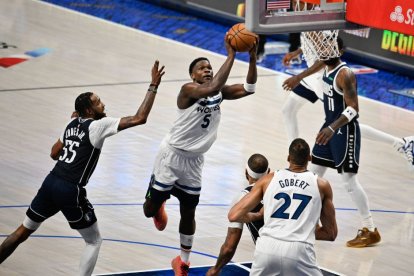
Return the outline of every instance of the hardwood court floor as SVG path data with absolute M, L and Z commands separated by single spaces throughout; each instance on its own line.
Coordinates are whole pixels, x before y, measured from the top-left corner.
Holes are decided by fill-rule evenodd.
M 188 80 L 187 66 L 197 56 L 207 56 L 217 72 L 224 60 L 223 56 L 42 3 L 29 0 L 0 1 L 1 39 L 19 48 L 0 49 L 1 56 L 13 55 L 44 47 L 51 48 L 50 53 L 8 68 L 0 68 L 0 227 L 1 241 L 22 222 L 27 207 L 54 163 L 49 157 L 50 149 L 59 136 L 73 109 L 75 96 L 84 91 L 95 91 L 106 104 L 108 116 L 122 116 L 134 114 L 143 97 L 150 80 L 150 70 L 155 58 L 166 66 L 166 74 L 159 90 L 154 108 L 146 125 L 124 131 L 106 141 L 98 166 L 87 188 L 90 201 L 94 204 L 104 242 L 94 273 L 101 273 L 166 268 L 179 251 L 177 201 L 173 199 L 168 202 L 169 224 L 164 232 L 156 232 L 151 220 L 143 216 L 142 205 L 154 159 L 159 144 L 171 125 L 176 115 L 175 102 L 180 86 Z M 267 155 L 273 169 L 286 167 L 287 142 L 280 110 L 287 94 L 280 89 L 286 75 L 260 68 L 257 93 L 249 98 L 222 103 L 222 121 L 216 143 L 206 155 L 202 195 L 196 216 L 197 230 L 191 262 L 195 266 L 213 264 L 227 231 L 226 216 L 231 200 L 245 184 L 244 173 L 245 162 L 252 153 L 258 152 Z M 364 139 L 359 178 L 369 197 L 374 218 L 384 240 L 379 246 L 363 249 L 348 249 L 344 243 L 355 236 L 360 223 L 355 207 L 341 186 L 341 182 L 334 171 L 329 171 L 326 176 L 332 183 L 339 230 L 339 236 L 335 242 L 316 242 L 318 262 L 321 266 L 348 275 L 413 275 L 414 271 L 410 263 L 414 256 L 414 214 L 412 198 L 414 191 L 414 174 L 407 170 L 405 161 L 393 151 L 392 146 Z M 0 275 L 76 275 L 83 242 L 76 231 L 71 230 L 62 215 L 58 214 L 44 223 L 34 236 L 20 246 L 12 256 L 0 265 Z M 360 103 L 361 117 L 360 121 L 401 137 L 413 134 L 414 113 L 361 98 Z M 305 106 L 300 113 L 300 128 L 303 138 L 312 143 L 323 119 L 321 104 Z M 255 249 L 246 230 L 233 261 L 251 261 Z M 247 71 L 247 64 L 236 61 L 228 83 L 243 82 Z

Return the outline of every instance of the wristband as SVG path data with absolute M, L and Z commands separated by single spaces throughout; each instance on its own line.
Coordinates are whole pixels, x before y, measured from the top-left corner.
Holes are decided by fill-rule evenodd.
M 342 112 L 342 115 L 346 116 L 349 122 L 358 115 L 358 113 L 353 107 L 349 106 Z
M 147 91 L 149 92 L 153 92 L 154 94 L 157 93 L 157 86 L 151 85 L 150 85 Z
M 328 128 L 334 133 L 335 133 L 335 131 L 329 124 Z
M 257 83 L 250 84 L 246 82 L 245 81 L 244 85 L 243 85 L 246 92 L 253 93 L 255 92 L 256 84 Z

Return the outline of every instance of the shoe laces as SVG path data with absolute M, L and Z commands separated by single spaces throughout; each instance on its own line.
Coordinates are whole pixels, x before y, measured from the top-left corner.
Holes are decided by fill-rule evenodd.
M 358 229 L 357 237 L 359 237 L 363 236 L 368 233 L 371 232 L 366 228 L 362 228 L 364 229 Z
M 413 156 L 414 148 L 413 144 L 414 142 L 412 141 L 411 141 L 407 144 L 406 142 L 406 145 L 404 147 L 405 154 L 408 161 L 413 162 Z
M 414 140 L 409 137 L 405 137 L 407 138 L 402 138 L 402 142 L 396 142 L 394 145 L 394 149 L 395 147 L 396 151 L 404 155 L 405 159 L 411 164 L 409 165 L 414 165 Z

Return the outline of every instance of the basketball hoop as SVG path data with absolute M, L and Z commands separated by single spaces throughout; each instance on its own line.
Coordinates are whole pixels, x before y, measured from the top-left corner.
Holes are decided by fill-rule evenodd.
M 326 30 L 324 31 L 320 31 L 302 32 L 301 37 L 301 47 L 303 55 L 305 60 L 310 61 L 322 60 L 326 60 L 340 56 L 340 52 L 338 46 L 337 39 L 339 30 Z
M 304 58 L 309 63 L 313 64 L 314 61 L 319 60 L 327 60 L 331 58 L 339 57 L 340 53 L 338 47 L 337 39 L 339 31 L 337 30 L 323 30 L 317 31 L 302 32 L 301 37 L 301 47 Z M 314 11 L 321 11 L 320 0 L 293 0 L 293 8 L 295 12 Z M 329 0 L 332 2 L 338 2 L 338 0 Z

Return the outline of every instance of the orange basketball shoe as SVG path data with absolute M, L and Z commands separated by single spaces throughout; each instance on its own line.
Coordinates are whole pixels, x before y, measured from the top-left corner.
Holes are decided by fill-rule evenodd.
M 160 231 L 162 231 L 164 230 L 166 226 L 168 221 L 168 217 L 166 212 L 165 209 L 165 201 L 160 208 L 157 213 L 153 218 L 154 223 L 156 228 Z
M 180 256 L 176 256 L 171 262 L 171 265 L 173 269 L 175 276 L 188 276 L 189 269 L 190 263 L 186 263 L 182 261 Z
M 381 241 L 381 237 L 376 227 L 374 231 L 369 231 L 365 226 L 363 229 L 359 229 L 356 237 L 352 240 L 348 241 L 346 245 L 349 247 L 359 248 L 366 247 L 379 243 Z

